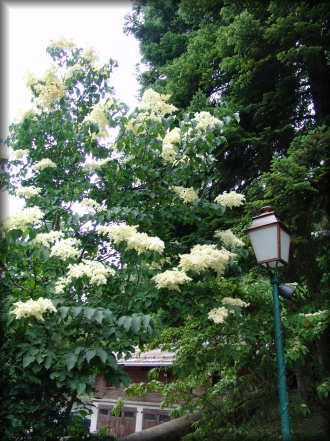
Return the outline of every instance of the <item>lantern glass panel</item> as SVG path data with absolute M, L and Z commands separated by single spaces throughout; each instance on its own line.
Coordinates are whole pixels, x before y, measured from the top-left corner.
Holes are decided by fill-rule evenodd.
M 256 256 L 258 262 L 261 262 L 273 259 L 278 259 L 278 248 L 277 225 L 270 225 L 270 226 L 263 228 L 256 229 L 249 232 L 249 236 Z
M 289 253 L 290 241 L 290 237 L 288 233 L 284 230 L 281 227 L 280 232 L 280 241 L 281 259 L 284 260 L 287 264 L 289 260 Z

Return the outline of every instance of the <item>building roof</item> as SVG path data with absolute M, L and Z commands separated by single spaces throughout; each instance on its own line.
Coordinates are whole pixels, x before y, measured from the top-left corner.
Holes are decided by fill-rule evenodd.
M 141 352 L 137 347 L 135 353 L 131 354 L 130 358 L 126 360 L 124 356 L 117 360 L 118 364 L 126 366 L 171 366 L 175 358 L 175 352 L 162 351 L 161 349 L 154 349 L 149 351 Z

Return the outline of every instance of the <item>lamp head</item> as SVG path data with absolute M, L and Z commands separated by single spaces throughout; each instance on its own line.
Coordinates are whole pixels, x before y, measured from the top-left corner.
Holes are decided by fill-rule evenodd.
M 278 218 L 270 205 L 261 209 L 261 214 L 254 217 L 251 226 L 246 230 L 250 238 L 258 263 L 267 266 L 274 267 L 283 265 L 288 263 L 289 257 L 290 236 L 287 230 Z

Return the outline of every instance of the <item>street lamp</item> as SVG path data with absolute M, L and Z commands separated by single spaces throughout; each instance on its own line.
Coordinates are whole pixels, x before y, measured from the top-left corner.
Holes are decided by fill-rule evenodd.
M 251 225 L 247 230 L 258 263 L 266 267 L 271 271 L 271 282 L 273 289 L 275 332 L 275 340 L 277 361 L 278 381 L 278 387 L 280 406 L 281 429 L 283 437 L 285 441 L 291 441 L 290 427 L 289 406 L 285 372 L 285 362 L 283 348 L 279 295 L 280 294 L 289 299 L 293 292 L 285 285 L 279 285 L 278 267 L 288 264 L 289 258 L 290 236 L 288 231 L 277 217 L 271 206 L 266 206 L 261 209 L 262 213 L 254 217 Z

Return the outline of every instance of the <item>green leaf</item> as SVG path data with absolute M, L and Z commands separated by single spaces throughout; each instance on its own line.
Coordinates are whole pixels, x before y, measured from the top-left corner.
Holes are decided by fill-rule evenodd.
M 105 364 L 108 357 L 108 355 L 106 351 L 102 348 L 97 348 L 96 351 L 97 354 L 102 361 L 104 365 Z
M 31 364 L 35 359 L 35 356 L 31 354 L 26 354 L 23 358 L 23 368 L 25 368 Z
M 63 319 L 65 319 L 67 316 L 68 312 L 70 308 L 68 307 L 63 306 L 57 309 L 57 310 L 60 314 Z
M 104 314 L 102 310 L 97 310 L 94 316 L 95 320 L 99 323 L 101 324 L 104 317 Z
M 86 318 L 90 320 L 95 312 L 95 309 L 87 307 L 85 308 L 84 309 L 84 314 L 86 317 Z
M 85 357 L 88 362 L 88 364 L 93 357 L 94 359 L 94 357 L 96 354 L 96 350 L 94 349 L 90 349 L 88 350 L 87 351 Z
M 84 383 L 79 383 L 77 389 L 77 394 L 79 395 L 83 394 L 86 390 L 86 384 Z
M 80 314 L 83 308 L 82 306 L 77 306 L 79 307 L 72 307 L 71 310 L 73 316 L 76 317 Z
M 137 334 L 141 327 L 141 317 L 134 315 L 133 317 L 132 315 L 132 320 L 131 325 L 133 332 Z
M 48 354 L 44 365 L 47 370 L 49 369 L 52 364 L 53 357 L 52 354 Z
M 128 332 L 131 326 L 132 321 L 132 317 L 124 316 L 122 316 L 118 321 L 118 325 L 121 326 L 123 326 L 127 332 Z
M 108 310 L 104 310 L 103 312 L 104 318 L 105 318 L 110 321 L 111 319 L 111 322 L 113 318 L 113 314 L 112 311 Z
M 77 356 L 73 354 L 67 354 L 65 357 L 65 362 L 68 370 L 70 371 L 75 365 L 77 361 Z

